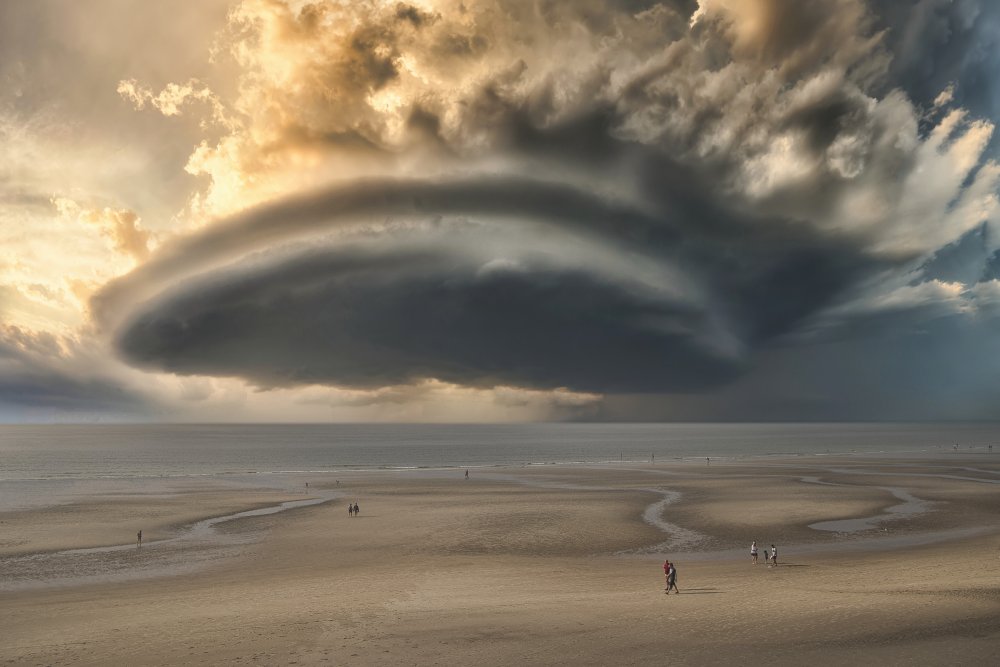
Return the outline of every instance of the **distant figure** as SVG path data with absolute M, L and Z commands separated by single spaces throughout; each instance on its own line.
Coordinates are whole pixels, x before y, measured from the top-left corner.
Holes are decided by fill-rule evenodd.
M 778 553 L 775 545 L 771 544 L 771 551 L 770 558 L 772 567 L 778 565 L 777 557 L 778 559 Z
M 752 558 L 752 564 L 754 565 L 758 564 L 758 547 L 756 541 L 754 540 L 751 545 L 750 549 L 750 553 Z
M 349 504 L 348 506 L 349 516 L 352 517 L 354 516 L 354 508 L 353 504 Z
M 142 541 L 142 530 L 137 531 L 137 548 L 141 547 Z
M 359 514 L 360 510 L 359 506 L 356 501 L 353 508 L 355 516 L 357 516 Z
M 679 590 L 676 585 L 677 576 L 677 572 L 674 563 L 670 563 L 667 575 L 667 595 L 672 588 L 679 595 Z
M 309 484 L 307 481 L 305 484 L 306 489 L 307 487 L 308 489 Z
M 710 465 L 710 457 L 706 457 L 706 465 Z
M 765 556 L 765 560 L 766 564 L 770 564 L 770 554 L 766 547 L 764 550 Z
M 671 565 L 668 559 L 664 560 L 663 567 L 665 579 L 665 590 L 666 594 L 669 594 L 670 586 L 670 577 L 669 579 L 670 567 Z
M 469 477 L 469 471 L 467 468 L 465 471 L 465 479 L 468 479 Z

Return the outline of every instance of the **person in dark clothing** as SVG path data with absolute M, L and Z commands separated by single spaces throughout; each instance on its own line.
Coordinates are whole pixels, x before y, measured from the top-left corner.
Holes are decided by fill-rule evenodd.
M 667 595 L 670 591 L 672 589 L 679 594 L 679 590 L 676 585 L 677 575 L 677 571 L 674 563 L 670 563 L 667 575 Z

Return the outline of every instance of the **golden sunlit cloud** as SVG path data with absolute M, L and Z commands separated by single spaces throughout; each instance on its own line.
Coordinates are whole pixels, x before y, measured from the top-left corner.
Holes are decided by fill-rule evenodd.
M 838 335 L 869 354 L 880 326 L 899 337 L 927 327 L 976 327 L 976 341 L 986 351 L 1000 261 L 1000 166 L 995 162 L 995 99 L 963 81 L 992 81 L 989 57 L 965 58 L 962 42 L 877 0 L 640 2 L 525 3 L 511 0 L 359 1 L 221 0 L 167 12 L 152 7 L 125 18 L 106 7 L 49 9 L 50 43 L 64 43 L 68 57 L 45 51 L 8 53 L 0 112 L 0 314 L 12 341 L 6 349 L 23 394 L 36 377 L 68 377 L 67 386 L 87 387 L 88 375 L 112 397 L 147 386 L 125 412 L 176 418 L 456 420 L 600 418 L 606 396 L 658 395 L 724 412 L 739 403 L 725 389 L 778 382 L 758 365 L 794 341 L 787 358 L 815 353 L 810 343 Z M 138 44 L 122 26 L 145 21 L 193 39 Z M 942 67 L 929 67 L 918 33 L 955 51 Z M 953 21 L 982 55 L 982 30 L 1000 20 L 984 8 L 982 25 Z

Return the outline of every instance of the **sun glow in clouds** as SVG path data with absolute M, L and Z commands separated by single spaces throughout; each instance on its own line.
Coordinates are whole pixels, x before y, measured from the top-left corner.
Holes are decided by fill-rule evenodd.
M 5 25 L 34 21 L 41 33 L 35 45 L 5 42 L 0 99 L 0 309 L 6 332 L 0 348 L 8 373 L 0 385 L 0 405 L 12 419 L 25 410 L 86 411 L 142 419 L 411 420 L 796 418 L 786 398 L 796 388 L 823 387 L 827 418 L 859 416 L 878 395 L 897 390 L 888 371 L 881 387 L 856 387 L 846 372 L 820 362 L 833 346 L 847 358 L 903 367 L 928 381 L 908 399 L 912 417 L 937 408 L 932 359 L 954 359 L 955 340 L 970 360 L 996 359 L 992 288 L 1000 272 L 994 100 L 988 42 L 1000 12 L 984 2 L 942 7 L 962 34 L 937 34 L 938 26 L 877 0 L 642 2 L 529 3 L 501 0 L 306 2 L 218 0 L 165 12 L 153 6 L 124 17 L 103 1 L 85 9 L 47 2 L 4 6 Z M 953 389 L 965 398 L 958 418 L 980 415 L 1000 393 L 977 372 Z M 958 20 L 969 4 L 978 5 L 977 22 Z M 45 47 L 65 43 L 66 57 Z

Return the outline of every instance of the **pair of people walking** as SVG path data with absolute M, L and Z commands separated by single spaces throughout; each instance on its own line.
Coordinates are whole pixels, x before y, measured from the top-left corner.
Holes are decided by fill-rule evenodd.
M 359 506 L 356 502 L 353 505 L 349 504 L 348 508 L 349 512 L 349 516 L 353 517 L 359 514 L 360 511 Z
M 665 560 L 663 565 L 666 584 L 665 594 L 669 594 L 672 588 L 679 595 L 679 590 L 676 585 L 677 573 L 675 565 L 668 560 Z

